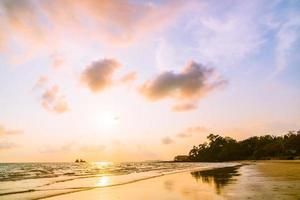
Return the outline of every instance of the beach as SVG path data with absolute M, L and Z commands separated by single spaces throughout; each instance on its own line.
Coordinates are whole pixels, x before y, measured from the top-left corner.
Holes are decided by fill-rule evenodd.
M 250 161 L 234 162 L 212 163 L 178 163 L 174 162 L 128 163 L 84 163 L 80 164 L 68 163 L 45 163 L 4 165 L 2 168 L 6 167 L 6 175 L 0 183 L 0 200 L 35 200 L 39 199 L 60 200 L 94 200 L 99 199 L 114 200 L 118 199 L 145 200 L 155 199 L 170 200 L 179 200 L 183 199 L 192 200 L 229 199 L 300 199 L 300 160 L 291 161 Z M 48 168 L 48 172 L 43 171 Z M 45 173 L 42 176 L 41 171 Z
M 125 186 L 128 184 L 138 182 L 149 179 L 154 179 L 165 175 L 174 174 L 181 172 L 204 171 L 209 169 L 229 167 L 235 166 L 239 164 L 234 162 L 212 163 L 190 162 L 121 162 L 117 163 L 107 162 L 93 162 L 77 163 L 68 162 L 64 163 L 0 163 L 0 200 L 14 200 L 18 199 L 22 200 L 43 199 L 47 197 L 52 197 L 75 192 L 79 192 L 101 188 L 105 189 L 120 186 Z
M 0 200 L 102 200 L 200 200 L 221 199 L 246 200 L 300 199 L 300 0 L 108 0 L 0 0 Z
M 53 200 L 90 199 L 92 200 L 101 199 L 111 200 L 122 199 L 141 199 L 145 200 L 156 199 L 172 199 L 176 200 L 183 199 L 193 200 L 226 199 L 300 199 L 300 161 L 258 161 L 256 162 L 244 162 L 242 166 L 220 168 L 211 170 L 194 172 L 184 172 L 166 175 L 154 178 L 139 181 L 127 184 L 109 187 L 93 189 L 79 192 L 56 196 L 46 199 Z

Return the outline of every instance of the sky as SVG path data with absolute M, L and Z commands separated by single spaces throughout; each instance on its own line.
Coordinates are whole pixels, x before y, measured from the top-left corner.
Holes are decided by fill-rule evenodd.
M 90 161 L 120 161 L 169 160 L 179 154 L 187 154 L 192 146 L 204 142 L 210 133 L 228 136 L 241 140 L 251 136 L 268 134 L 281 135 L 300 129 L 300 0 L 276 0 L 272 1 L 258 0 L 249 1 L 227 0 L 193 0 L 189 1 L 179 0 L 167 1 L 153 0 L 87 0 L 83 1 L 61 0 L 0 0 L 0 162 L 37 162 L 70 161 L 80 158 Z

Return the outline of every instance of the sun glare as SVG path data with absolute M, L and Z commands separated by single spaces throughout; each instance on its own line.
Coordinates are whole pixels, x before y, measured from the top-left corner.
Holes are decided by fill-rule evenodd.
M 114 164 L 111 162 L 103 161 L 99 161 L 101 162 L 94 162 L 95 165 L 99 168 L 105 168 Z
M 116 115 L 110 112 L 103 112 L 96 115 L 93 120 L 97 129 L 102 130 L 110 130 L 115 128 L 119 125 L 120 121 L 119 117 Z
M 96 185 L 97 186 L 105 186 L 109 185 L 111 181 L 109 177 L 108 176 L 104 176 L 100 178 Z

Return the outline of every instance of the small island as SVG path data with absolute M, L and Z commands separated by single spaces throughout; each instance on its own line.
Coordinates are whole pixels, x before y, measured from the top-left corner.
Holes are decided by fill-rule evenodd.
M 86 163 L 86 161 L 81 159 L 77 159 L 76 158 L 75 163 Z

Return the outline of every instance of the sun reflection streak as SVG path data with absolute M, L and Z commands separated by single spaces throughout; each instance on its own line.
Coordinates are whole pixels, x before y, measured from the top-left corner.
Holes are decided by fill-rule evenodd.
M 96 162 L 92 163 L 99 169 L 101 169 L 101 172 L 102 170 L 104 174 L 106 173 L 108 168 L 114 164 L 111 162 L 101 161 L 100 162 Z M 103 176 L 97 181 L 96 186 L 100 186 L 101 187 L 109 185 L 111 182 L 111 178 L 110 180 L 109 176 Z
M 100 162 L 96 162 L 92 163 L 97 166 L 96 167 L 101 169 L 109 167 L 110 166 L 114 164 L 111 162 L 102 161 Z
M 104 176 L 100 178 L 96 185 L 97 186 L 106 186 L 110 184 L 111 183 L 111 179 L 107 176 Z

